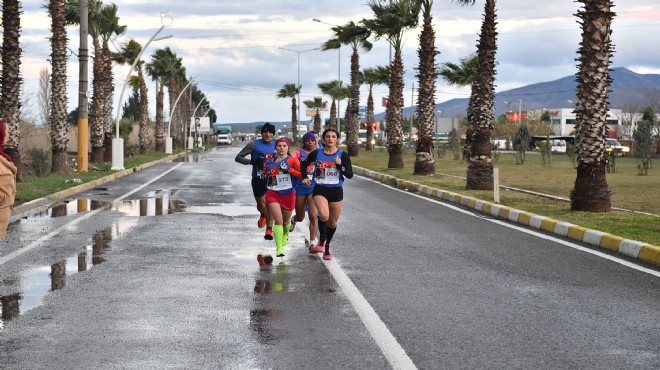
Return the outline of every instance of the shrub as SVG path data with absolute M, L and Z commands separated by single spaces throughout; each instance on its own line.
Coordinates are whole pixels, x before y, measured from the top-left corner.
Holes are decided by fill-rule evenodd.
M 50 152 L 44 149 L 38 148 L 29 149 L 27 153 L 31 161 L 33 167 L 35 171 L 35 175 L 38 177 L 43 177 L 47 175 L 50 169 L 50 165 L 49 161 L 50 157 Z

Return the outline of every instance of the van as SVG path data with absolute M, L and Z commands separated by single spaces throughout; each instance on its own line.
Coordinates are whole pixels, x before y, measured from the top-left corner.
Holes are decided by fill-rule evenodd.
M 551 153 L 566 153 L 566 148 L 567 148 L 565 140 L 551 140 Z
M 217 145 L 231 145 L 233 141 L 232 135 L 230 134 L 218 134 L 217 137 Z

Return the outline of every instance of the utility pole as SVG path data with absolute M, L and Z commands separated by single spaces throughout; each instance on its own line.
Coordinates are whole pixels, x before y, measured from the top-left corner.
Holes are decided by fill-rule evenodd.
M 410 126 L 409 139 L 412 144 L 412 140 L 413 122 L 413 117 L 414 111 L 413 113 L 414 107 L 414 81 L 412 82 L 411 97 L 411 102 L 410 121 Z
M 87 97 L 88 81 L 88 66 L 87 68 L 88 56 L 88 0 L 80 0 L 80 34 L 79 57 L 79 79 L 78 112 L 78 137 L 77 160 L 77 169 L 79 173 L 88 172 L 88 139 L 89 135 L 88 116 L 88 101 Z

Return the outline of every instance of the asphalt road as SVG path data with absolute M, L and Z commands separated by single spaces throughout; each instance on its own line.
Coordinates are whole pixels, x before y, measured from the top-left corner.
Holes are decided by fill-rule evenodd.
M 389 187 L 360 177 L 347 181 L 343 211 L 332 247 L 336 259 L 328 262 L 306 252 L 300 225 L 292 235 L 285 259 L 276 259 L 273 268 L 258 268 L 257 253 L 274 253 L 274 242 L 263 240 L 249 183 L 249 168 L 232 161 L 239 148 L 223 147 L 176 162 L 157 165 L 79 195 L 74 199 L 11 225 L 6 239 L 0 241 L 0 368 L 220 368 L 243 369 L 342 368 L 380 369 L 389 367 L 431 369 L 470 368 L 555 369 L 559 368 L 660 369 L 660 271 L 617 256 L 604 256 L 592 248 Z

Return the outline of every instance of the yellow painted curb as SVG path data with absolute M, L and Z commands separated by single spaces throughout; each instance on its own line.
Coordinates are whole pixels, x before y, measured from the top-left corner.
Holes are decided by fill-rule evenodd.
M 643 261 L 653 264 L 660 267 L 660 247 L 656 246 L 649 245 L 645 245 L 640 248 L 640 252 L 638 258 Z
M 617 236 L 609 234 L 606 234 L 601 238 L 600 247 L 611 251 L 618 252 L 621 243 L 624 239 L 624 238 Z

